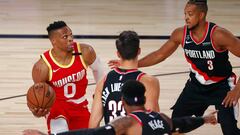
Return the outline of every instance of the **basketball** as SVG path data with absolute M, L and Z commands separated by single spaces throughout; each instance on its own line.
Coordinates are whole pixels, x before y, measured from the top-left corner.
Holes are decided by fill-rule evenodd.
M 27 96 L 27 105 L 28 107 L 33 109 L 34 108 L 39 108 L 46 109 L 50 108 L 53 104 L 55 100 L 56 96 L 54 90 L 46 83 L 37 83 L 33 85 L 28 89 Z

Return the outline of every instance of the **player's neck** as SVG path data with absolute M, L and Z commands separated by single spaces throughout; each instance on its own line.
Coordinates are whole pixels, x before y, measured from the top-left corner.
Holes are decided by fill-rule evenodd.
M 206 28 L 208 24 L 206 21 L 202 21 L 200 22 L 199 22 L 198 26 L 191 30 L 192 35 L 197 39 L 202 39 L 206 31 Z
M 135 60 L 121 60 L 121 64 L 119 65 L 122 65 L 118 68 L 127 69 L 137 69 L 138 67 L 138 63 L 137 59 L 133 59 Z
M 125 110 L 129 113 L 137 111 L 146 111 L 145 107 L 143 106 L 129 106 L 127 110 Z
M 202 21 L 198 23 L 200 24 L 196 25 L 198 26 L 196 27 L 195 28 L 191 30 L 192 34 L 197 34 L 197 35 L 201 33 L 204 33 L 206 28 L 207 22 L 206 21 Z
M 70 64 L 68 63 L 71 61 L 72 57 L 72 52 L 61 51 L 61 50 L 53 48 L 51 52 L 52 54 L 52 55 L 56 61 L 64 65 Z

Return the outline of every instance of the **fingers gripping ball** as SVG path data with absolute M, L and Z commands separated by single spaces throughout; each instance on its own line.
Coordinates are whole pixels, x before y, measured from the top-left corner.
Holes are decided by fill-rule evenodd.
M 39 108 L 46 109 L 51 108 L 55 100 L 56 96 L 54 90 L 46 83 L 37 83 L 33 85 L 28 89 L 27 96 L 27 103 L 28 107 L 32 109 L 35 108 Z

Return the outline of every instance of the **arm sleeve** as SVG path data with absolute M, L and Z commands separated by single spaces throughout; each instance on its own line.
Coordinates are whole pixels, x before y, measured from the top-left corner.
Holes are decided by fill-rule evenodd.
M 58 135 L 115 135 L 115 131 L 113 126 L 109 125 L 108 125 L 101 127 L 97 128 L 87 129 L 74 130 L 60 133 L 56 134 Z
M 178 131 L 180 133 L 186 133 L 191 131 L 203 125 L 204 123 L 204 119 L 201 117 L 180 117 L 178 118 L 173 118 L 172 120 L 173 124 L 173 128 L 172 131 L 174 132 Z
M 96 56 L 96 58 L 94 62 L 90 65 L 89 66 L 92 70 L 95 81 L 98 82 L 104 75 L 104 69 L 101 62 L 100 58 Z

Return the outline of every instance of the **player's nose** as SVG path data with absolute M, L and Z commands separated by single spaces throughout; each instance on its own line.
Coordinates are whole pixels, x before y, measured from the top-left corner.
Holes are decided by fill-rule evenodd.
M 73 40 L 73 35 L 69 36 L 68 37 L 69 42 L 72 42 Z

